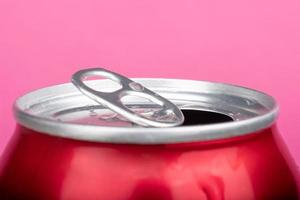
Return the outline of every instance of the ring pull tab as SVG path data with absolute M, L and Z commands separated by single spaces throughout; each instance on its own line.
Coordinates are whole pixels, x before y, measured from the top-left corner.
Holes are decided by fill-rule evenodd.
M 128 120 L 132 122 L 142 126 L 159 127 L 170 127 L 177 126 L 183 123 L 184 117 L 181 111 L 178 107 L 168 100 L 164 98 L 158 94 L 148 89 L 139 83 L 135 82 L 124 76 L 107 70 L 102 68 L 94 68 L 88 69 L 81 70 L 72 75 L 72 82 L 83 94 L 104 106 L 115 112 L 119 114 Z M 124 105 L 121 101 L 121 99 L 126 96 L 133 96 L 142 97 L 147 99 L 157 104 L 161 107 L 159 110 L 155 111 L 149 116 L 143 116 L 142 113 L 137 113 L 131 110 Z M 109 79 L 119 83 L 123 87 L 113 92 L 103 92 L 97 91 L 86 85 L 83 80 L 92 76 L 101 76 Z

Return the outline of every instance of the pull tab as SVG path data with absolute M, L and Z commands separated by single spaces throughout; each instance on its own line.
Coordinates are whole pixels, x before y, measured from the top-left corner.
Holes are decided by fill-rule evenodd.
M 117 113 L 121 115 L 128 120 L 134 123 L 138 124 L 142 126 L 159 127 L 170 127 L 177 126 L 183 123 L 184 117 L 180 109 L 175 105 L 168 100 L 141 85 L 141 84 L 133 81 L 119 74 L 107 70 L 102 68 L 94 68 L 88 69 L 81 70 L 72 75 L 72 82 L 83 94 L 99 103 L 104 106 Z M 158 104 L 161 108 L 150 116 L 146 117 L 129 109 L 121 102 L 121 98 L 131 95 L 141 97 L 148 99 L 154 103 Z M 92 76 L 101 76 L 117 82 L 122 86 L 122 88 L 113 92 L 100 92 L 93 89 L 86 85 L 83 81 L 86 78 Z

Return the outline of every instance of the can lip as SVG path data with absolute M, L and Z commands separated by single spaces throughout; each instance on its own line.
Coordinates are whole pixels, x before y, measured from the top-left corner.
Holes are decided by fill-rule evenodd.
M 228 107 L 228 111 L 234 106 L 238 108 L 238 114 L 245 112 L 246 117 L 230 122 L 206 125 L 197 125 L 163 128 L 123 127 L 113 127 L 92 125 L 58 121 L 45 116 L 45 114 L 41 114 L 41 108 L 45 110 L 55 109 L 56 108 L 48 103 L 58 99 L 64 99 L 62 101 L 66 101 L 80 94 L 73 85 L 69 83 L 47 87 L 29 93 L 17 99 L 14 105 L 14 112 L 16 120 L 23 126 L 38 132 L 60 137 L 86 141 L 112 143 L 135 144 L 158 144 L 175 143 L 216 140 L 230 138 L 250 134 L 271 126 L 275 120 L 278 114 L 278 106 L 272 97 L 264 93 L 247 88 L 228 84 L 203 81 L 175 79 L 147 78 L 135 78 L 134 80 L 157 92 L 171 100 L 188 98 L 187 100 L 193 99 L 194 104 L 198 101 L 203 103 L 210 103 L 210 110 L 212 106 L 216 112 L 220 106 Z M 99 85 L 107 85 L 106 80 L 98 80 L 89 82 Z M 257 105 L 248 105 L 242 101 L 253 100 Z M 34 111 L 35 105 L 39 106 L 39 112 Z M 247 112 L 253 113 L 247 117 Z M 206 99 L 202 98 L 210 97 Z

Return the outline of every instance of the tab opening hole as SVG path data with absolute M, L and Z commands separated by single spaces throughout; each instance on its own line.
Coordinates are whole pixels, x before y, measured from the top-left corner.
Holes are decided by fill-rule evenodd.
M 185 118 L 185 120 L 182 126 L 195 125 L 204 125 L 220 123 L 235 121 L 229 116 L 224 114 L 211 111 L 197 110 L 187 109 L 183 109 L 180 111 L 182 111 Z
M 116 91 L 122 88 L 122 85 L 116 81 L 111 79 L 109 79 L 103 76 L 99 75 L 91 75 L 83 78 L 84 84 L 94 90 L 100 92 L 111 93 Z M 101 82 L 93 81 L 94 80 L 103 80 L 103 82 L 99 83 Z
M 127 91 L 123 93 L 122 94 L 121 99 L 120 99 L 124 106 L 125 104 L 125 107 L 127 103 L 136 103 L 143 104 L 150 103 L 155 106 L 156 105 L 158 105 L 161 109 L 163 105 L 163 102 L 154 96 L 150 95 L 146 93 L 140 92 L 131 91 Z
M 120 100 L 123 105 L 132 110 L 146 108 L 150 108 L 157 107 L 161 107 L 155 104 L 149 99 L 144 97 L 132 95 L 126 95 L 122 97 L 121 96 Z
M 137 114 L 143 115 L 143 116 L 147 118 L 151 118 L 152 114 L 156 111 L 161 110 L 163 107 L 155 102 L 148 98 L 143 96 L 139 96 L 130 94 L 127 95 L 123 96 L 120 100 L 123 105 Z

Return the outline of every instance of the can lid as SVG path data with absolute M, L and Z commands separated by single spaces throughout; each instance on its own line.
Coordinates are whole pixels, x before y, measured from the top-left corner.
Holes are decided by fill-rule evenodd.
M 199 81 L 172 79 L 140 78 L 142 79 L 132 79 L 136 82 L 141 84 L 172 102 L 180 109 L 201 110 L 214 112 L 223 114 L 231 117 L 234 121 L 223 123 L 218 123 L 206 125 L 196 125 L 169 127 L 163 128 L 147 127 L 143 127 L 136 125 L 117 114 L 99 104 L 82 94 L 75 86 L 70 83 L 43 88 L 29 93 L 17 99 L 14 105 L 14 111 L 17 121 L 22 125 L 36 131 L 60 137 L 70 138 L 80 140 L 97 142 L 139 144 L 155 144 L 174 143 L 198 141 L 206 141 L 227 138 L 249 134 L 270 126 L 274 121 L 278 112 L 278 107 L 273 98 L 261 92 L 245 88 L 227 84 Z M 159 109 L 158 105 L 139 97 L 127 97 L 122 100 L 124 105 L 131 109 L 144 114 L 151 113 Z M 84 82 L 92 88 L 98 88 L 102 91 L 109 91 L 117 88 L 111 80 L 91 80 Z

